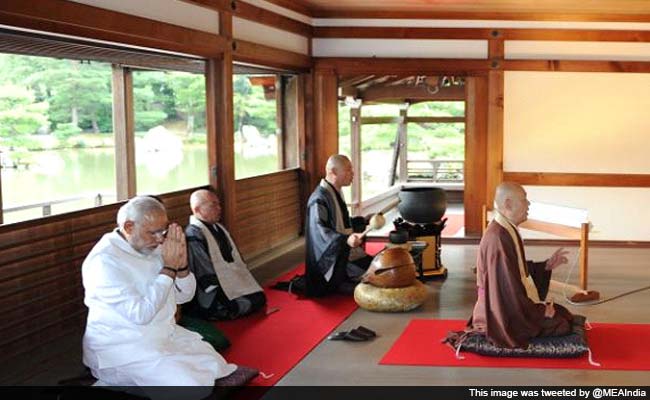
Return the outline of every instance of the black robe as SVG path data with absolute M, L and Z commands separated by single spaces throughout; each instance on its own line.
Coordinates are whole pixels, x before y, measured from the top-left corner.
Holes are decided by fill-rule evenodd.
M 350 252 L 350 248 L 347 244 L 348 235 L 337 232 L 336 228 L 337 212 L 336 202 L 343 203 L 342 209 L 343 213 L 342 218 L 347 228 L 351 226 L 349 215 L 342 199 L 333 197 L 330 192 L 319 184 L 308 200 L 305 226 L 306 248 L 306 296 L 322 296 L 335 291 L 339 285 L 347 279 L 346 269 Z M 326 272 L 334 265 L 334 270 L 329 281 L 325 279 Z

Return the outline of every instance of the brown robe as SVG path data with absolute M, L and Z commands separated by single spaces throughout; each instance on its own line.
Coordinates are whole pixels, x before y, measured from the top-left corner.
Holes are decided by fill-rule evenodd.
M 527 295 L 521 279 L 517 256 L 516 246 L 520 246 L 520 251 L 525 261 L 525 255 L 521 239 L 517 233 L 518 243 L 514 243 L 512 237 L 504 227 L 493 221 L 488 227 L 480 243 L 477 261 L 477 276 L 478 298 L 468 325 L 468 331 L 482 333 L 496 346 L 511 348 L 526 348 L 532 338 L 542 336 L 560 336 L 570 333 L 572 316 L 566 308 L 555 304 L 555 314 L 553 318 L 544 317 L 545 307 L 544 303 L 534 303 Z M 545 262 L 526 261 L 527 272 L 532 278 L 540 298 L 545 300 L 552 272 L 545 269 Z

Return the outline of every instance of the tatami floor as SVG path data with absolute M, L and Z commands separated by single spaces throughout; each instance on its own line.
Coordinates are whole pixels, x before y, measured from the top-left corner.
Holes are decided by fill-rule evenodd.
M 404 385 L 588 385 L 647 385 L 650 372 L 546 369 L 466 368 L 406 366 L 383 366 L 378 363 L 412 319 L 465 319 L 469 317 L 475 298 L 475 280 L 471 268 L 475 263 L 477 245 L 443 245 L 443 263 L 449 270 L 449 277 L 443 282 L 428 282 L 431 297 L 420 309 L 407 313 L 396 314 L 376 313 L 358 309 L 337 330 L 342 330 L 364 325 L 378 332 L 379 338 L 366 342 L 323 341 L 280 381 L 278 385 L 343 385 L 347 386 Z M 650 285 L 650 249 L 593 248 L 589 254 L 589 288 L 600 291 L 604 298 Z M 650 289 L 599 305 L 589 306 L 570 306 L 558 295 L 554 296 L 556 302 L 565 305 L 571 310 L 587 316 L 590 321 L 626 323 L 650 323 Z M 529 246 L 526 253 L 529 259 L 545 259 L 556 248 Z M 565 281 L 569 269 L 565 265 L 555 273 L 555 279 Z M 578 282 L 576 270 L 571 281 Z M 639 350 L 647 353 L 648 348 Z M 430 339 L 438 341 L 438 336 Z

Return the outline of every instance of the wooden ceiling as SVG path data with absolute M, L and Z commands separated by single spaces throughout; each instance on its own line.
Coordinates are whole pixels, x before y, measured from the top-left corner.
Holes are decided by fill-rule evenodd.
M 313 17 L 330 18 L 365 18 L 476 19 L 537 20 L 578 21 L 611 21 L 650 22 L 650 1 L 646 0 L 267 0 L 273 3 Z
M 413 76 L 383 75 L 354 75 L 339 78 L 339 90 L 340 98 L 350 97 L 362 100 L 364 104 L 383 103 L 408 103 L 412 104 L 424 101 L 459 101 L 465 99 L 464 79 L 460 77 L 446 76 L 427 76 L 423 75 Z

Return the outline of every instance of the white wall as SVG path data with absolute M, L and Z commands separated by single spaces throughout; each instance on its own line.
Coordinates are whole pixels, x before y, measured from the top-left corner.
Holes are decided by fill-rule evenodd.
M 346 39 L 314 38 L 312 42 L 312 54 L 316 57 L 390 57 L 413 58 L 450 58 L 487 59 L 487 40 L 441 40 L 419 39 Z
M 110 10 L 155 20 L 211 33 L 219 34 L 219 16 L 218 12 L 202 7 L 177 0 L 122 0 L 118 1 L 112 0 L 70 0 L 72 1 Z
M 237 17 L 233 17 L 233 37 L 235 38 L 290 51 L 302 54 L 308 54 L 309 41 L 306 37 L 262 24 Z
M 534 72 L 505 72 L 504 121 L 504 172 L 546 172 L 650 174 L 650 74 Z M 650 188 L 528 187 L 529 197 L 535 201 L 588 209 L 594 228 L 593 238 L 608 240 L 650 240 L 650 213 L 644 210 L 650 202 Z

